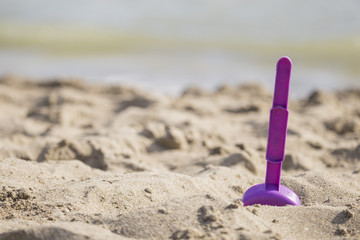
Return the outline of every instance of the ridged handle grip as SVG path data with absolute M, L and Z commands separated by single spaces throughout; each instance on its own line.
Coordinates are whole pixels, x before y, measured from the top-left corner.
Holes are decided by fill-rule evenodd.
M 267 163 L 267 169 L 265 183 L 266 188 L 269 189 L 279 190 L 282 163 L 284 159 L 286 138 L 287 131 L 288 115 L 289 114 L 287 109 L 288 105 L 288 100 L 290 79 L 292 63 L 288 57 L 283 57 L 278 60 L 276 74 L 274 95 L 273 100 L 273 106 L 270 112 L 268 139 L 266 155 Z

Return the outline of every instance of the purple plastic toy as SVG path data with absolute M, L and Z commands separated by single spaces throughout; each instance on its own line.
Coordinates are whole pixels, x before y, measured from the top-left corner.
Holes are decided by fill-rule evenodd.
M 256 185 L 248 189 L 243 196 L 244 206 L 256 204 L 277 206 L 292 205 L 301 205 L 300 199 L 295 192 L 284 186 L 280 185 L 280 179 L 282 163 L 284 159 L 286 137 L 288 117 L 288 111 L 287 109 L 288 103 L 289 85 L 292 65 L 291 60 L 287 57 L 283 57 L 278 60 L 277 67 L 273 102 L 273 106 L 270 112 L 270 118 L 268 136 L 268 140 L 266 156 L 267 162 L 267 167 L 265 183 Z

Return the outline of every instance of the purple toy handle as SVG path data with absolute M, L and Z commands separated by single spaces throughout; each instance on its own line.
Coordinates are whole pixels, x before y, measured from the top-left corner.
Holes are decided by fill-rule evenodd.
M 286 57 L 282 57 L 278 62 L 277 66 L 273 106 L 270 112 L 270 116 L 267 149 L 266 155 L 267 163 L 267 168 L 265 182 L 251 187 L 245 192 L 243 198 L 244 206 L 258 204 L 276 206 L 282 206 L 289 205 L 300 206 L 301 202 L 296 193 L 287 187 L 280 185 L 280 177 L 282 164 L 284 160 L 288 115 L 288 99 L 290 75 L 292 64 L 290 59 Z
M 282 163 L 284 160 L 285 146 L 287 130 L 288 114 L 287 105 L 288 107 L 289 84 L 292 64 L 291 61 L 288 57 L 283 57 L 277 62 L 277 67 L 274 93 L 273 106 L 270 112 L 270 116 L 266 157 L 267 161 L 267 169 L 265 181 L 265 188 L 268 190 L 279 190 Z
M 288 105 L 289 87 L 292 64 L 291 60 L 287 57 L 281 57 L 278 62 L 277 65 L 275 84 L 274 96 L 273 101 L 273 107 L 279 106 L 285 108 L 286 110 Z

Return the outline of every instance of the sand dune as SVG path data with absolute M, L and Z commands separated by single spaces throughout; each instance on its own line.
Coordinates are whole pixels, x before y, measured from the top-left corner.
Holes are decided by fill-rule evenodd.
M 244 85 L 237 87 L 224 86 L 213 92 L 206 92 L 195 87 L 186 89 L 181 97 L 158 96 L 137 89 L 120 86 L 87 85 L 80 81 L 67 79 L 38 82 L 8 76 L 2 78 L 0 84 L 0 184 L 0 239 L 360 239 L 360 89 L 343 90 L 331 93 L 315 92 L 305 99 L 291 101 L 288 133 L 282 183 L 295 191 L 302 201 L 302 207 L 243 206 L 241 199 L 246 189 L 253 185 L 264 181 L 268 116 L 272 101 L 272 93 L 257 85 Z

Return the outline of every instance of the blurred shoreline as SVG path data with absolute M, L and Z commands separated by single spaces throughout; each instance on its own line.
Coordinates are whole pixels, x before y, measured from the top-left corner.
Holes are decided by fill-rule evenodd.
M 140 52 L 134 52 L 91 54 L 73 54 L 67 55 L 63 53 L 59 55 L 42 51 L 32 48 L 9 48 L 0 50 L 0 75 L 18 75 L 25 78 L 43 79 L 60 78 L 79 78 L 91 83 L 119 84 L 132 86 L 169 95 L 179 95 L 187 86 L 197 86 L 211 91 L 222 84 L 237 85 L 250 82 L 262 84 L 271 91 L 273 87 L 276 62 L 278 58 L 285 54 L 277 55 L 273 53 L 266 56 L 244 53 L 240 54 L 230 51 L 217 50 L 198 51 L 158 51 L 154 49 Z M 348 88 L 354 86 L 360 86 L 360 74 L 342 62 L 332 61 L 331 60 L 310 62 L 305 58 L 288 56 L 293 60 L 293 67 L 291 85 L 291 98 L 301 98 L 316 90 L 334 90 Z
M 205 4 L 200 1 L 175 1 L 171 3 L 161 0 L 150 2 L 139 0 L 134 2 L 120 1 L 82 1 L 66 1 L 49 3 L 43 0 L 24 1 L 20 0 L 4 0 L 0 4 L 0 75 L 11 74 L 32 78 L 76 77 L 91 82 L 113 83 L 126 84 L 168 94 L 178 94 L 188 85 L 197 85 L 202 88 L 211 89 L 224 84 L 238 85 L 247 82 L 257 82 L 272 90 L 276 63 L 279 57 L 286 55 L 292 59 L 294 66 L 292 76 L 292 95 L 297 98 L 304 96 L 317 89 L 330 90 L 360 86 L 360 33 L 356 30 L 360 28 L 359 1 L 350 1 L 339 4 L 335 1 L 320 1 L 309 3 L 291 3 L 281 0 L 270 3 L 266 1 L 240 1 L 226 0 L 220 4 L 216 1 L 209 1 Z

